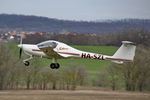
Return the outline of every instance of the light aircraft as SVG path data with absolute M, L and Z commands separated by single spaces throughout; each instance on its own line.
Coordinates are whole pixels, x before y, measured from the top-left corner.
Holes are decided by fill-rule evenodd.
M 38 57 L 52 59 L 52 62 L 49 67 L 52 69 L 58 69 L 60 66 L 58 62 L 57 63 L 57 59 L 77 58 L 84 58 L 100 60 L 110 60 L 116 63 L 122 64 L 124 62 L 128 62 L 133 61 L 135 55 L 135 51 L 136 47 L 134 43 L 129 41 L 122 41 L 122 45 L 121 46 L 116 52 L 113 56 L 111 56 L 100 54 L 88 52 L 79 50 L 72 47 L 64 43 L 53 40 L 50 40 L 39 43 L 35 45 L 31 44 L 22 44 L 22 38 L 18 46 L 20 49 L 20 55 L 19 57 L 21 58 L 22 51 L 24 51 L 24 53 L 30 56 L 28 59 L 23 60 L 23 62 L 25 66 L 29 66 L 29 60 L 37 56 Z

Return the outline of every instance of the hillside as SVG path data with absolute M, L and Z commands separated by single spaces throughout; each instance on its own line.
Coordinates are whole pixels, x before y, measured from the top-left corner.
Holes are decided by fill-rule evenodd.
M 9 29 L 7 30 L 14 29 L 26 31 L 47 32 L 58 32 L 64 30 L 72 32 L 83 33 L 103 33 L 115 31 L 130 27 L 130 28 L 134 27 L 139 28 L 144 28 L 148 30 L 150 29 L 150 19 L 144 20 L 146 19 L 129 19 L 109 21 L 97 22 L 78 21 L 75 21 L 61 20 L 44 17 L 36 16 L 17 15 L 8 14 L 0 14 L 0 29 Z

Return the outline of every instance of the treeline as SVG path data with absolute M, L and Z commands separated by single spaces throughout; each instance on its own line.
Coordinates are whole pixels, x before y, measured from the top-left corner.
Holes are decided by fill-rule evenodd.
M 85 21 L 75 21 L 61 20 L 44 17 L 38 16 L 28 16 L 24 15 L 6 14 L 0 14 L 0 29 L 14 29 L 22 31 L 26 31 L 43 32 L 58 32 L 65 29 L 66 30 L 70 32 L 85 33 L 94 33 L 98 34 L 110 32 L 110 33 L 113 31 L 117 31 L 126 28 L 130 28 L 130 27 L 134 28 L 138 28 L 140 27 L 144 28 L 148 30 L 150 29 L 150 20 L 148 19 L 131 19 L 115 20 L 97 21 L 93 22 Z
M 61 34 L 61 32 L 53 34 L 49 34 L 39 35 L 41 34 L 27 35 L 27 37 L 22 41 L 25 43 L 34 43 L 34 44 L 47 40 L 55 40 L 63 42 L 70 45 L 102 45 L 107 45 L 105 46 L 113 45 L 117 46 L 121 45 L 121 41 L 131 41 L 135 43 L 137 44 L 135 45 L 141 45 L 150 46 L 150 32 L 145 29 L 141 28 L 126 28 L 128 29 L 123 29 L 119 31 L 113 32 L 110 34 L 76 34 L 72 33 L 68 34 Z

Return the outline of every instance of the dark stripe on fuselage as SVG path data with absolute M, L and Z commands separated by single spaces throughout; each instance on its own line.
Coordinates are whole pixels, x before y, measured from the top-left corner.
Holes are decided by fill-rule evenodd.
M 32 49 L 32 51 L 43 52 L 40 50 L 36 49 Z
M 75 53 L 63 52 L 57 52 L 57 53 L 70 55 L 80 56 L 80 54 Z
M 115 58 L 107 58 L 109 57 L 105 58 L 106 59 L 113 60 L 122 61 L 131 62 L 132 60 L 125 59 Z

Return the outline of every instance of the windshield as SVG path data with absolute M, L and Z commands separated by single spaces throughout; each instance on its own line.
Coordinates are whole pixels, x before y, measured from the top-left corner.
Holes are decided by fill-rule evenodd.
M 46 42 L 42 42 L 36 45 L 40 48 L 49 47 L 55 48 L 57 45 L 58 44 L 54 41 L 44 41 Z

